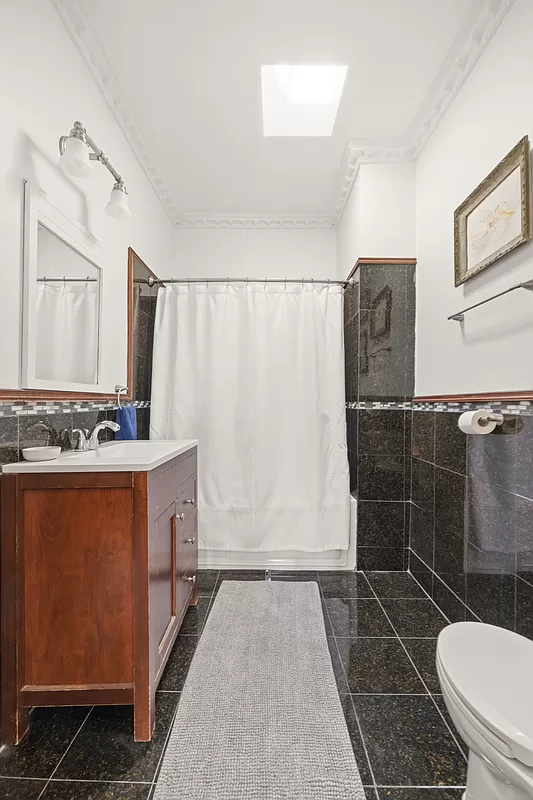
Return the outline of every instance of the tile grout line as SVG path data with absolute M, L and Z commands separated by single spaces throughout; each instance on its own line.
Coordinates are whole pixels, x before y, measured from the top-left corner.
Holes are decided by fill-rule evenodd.
M 83 720 L 77 731 L 73 737 L 65 751 L 59 760 L 45 784 L 42 790 L 38 796 L 37 800 L 40 800 L 43 796 L 50 782 L 56 773 L 60 765 L 64 759 L 71 748 L 75 740 L 76 740 L 93 710 L 95 706 L 91 706 L 86 716 Z
M 350 702 L 355 718 L 359 734 L 367 761 L 373 783 L 372 786 L 379 800 L 379 794 L 377 788 L 377 784 L 360 723 L 357 712 L 350 695 Z M 319 592 L 322 600 L 324 601 L 323 606 L 327 615 L 329 624 L 333 633 L 333 639 L 346 684 L 349 690 L 348 680 L 346 673 L 331 621 L 328 608 L 324 597 L 320 580 L 320 576 L 317 575 L 318 579 Z M 361 573 L 366 584 L 369 584 L 365 574 Z M 340 696 L 337 685 L 337 691 Z M 327 630 L 326 637 L 327 639 Z M 354 759 L 355 760 L 355 752 Z
M 412 551 L 417 558 L 430 572 L 432 576 L 432 585 L 434 585 L 434 580 L 437 579 L 466 609 L 470 613 L 474 615 L 479 622 L 482 622 L 481 618 L 450 588 L 446 582 L 442 580 L 438 574 L 434 570 L 430 568 L 424 560 L 413 551 Z M 413 578 L 421 588 L 437 607 L 441 613 L 444 613 L 431 597 L 423 585 L 421 584 L 413 573 L 409 571 Z M 451 621 L 449 620 L 451 625 Z
M 398 640 L 424 687 L 433 704 L 444 723 L 464 760 L 467 761 L 465 754 L 456 737 L 454 732 L 451 728 L 434 698 L 407 649 L 383 606 L 380 599 L 376 593 L 376 598 L 382 610 L 395 633 Z M 438 609 L 441 614 L 449 621 L 447 617 Z M 438 608 L 435 603 L 433 604 Z

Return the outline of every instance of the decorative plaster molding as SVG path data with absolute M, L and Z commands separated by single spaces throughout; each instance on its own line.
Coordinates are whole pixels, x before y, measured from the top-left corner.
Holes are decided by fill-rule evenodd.
M 413 157 L 417 158 L 442 118 L 465 82 L 501 23 L 513 5 L 514 0 L 477 0 L 460 31 L 407 134 L 412 150 Z
M 161 176 L 158 172 L 124 101 L 124 93 L 101 44 L 89 22 L 83 6 L 85 0 L 51 0 L 74 41 L 144 171 L 172 222 L 179 228 L 253 229 L 257 228 L 322 229 L 333 228 L 338 224 L 362 163 L 380 163 L 415 160 L 458 93 L 515 0 L 477 0 L 460 31 L 406 136 L 388 139 L 349 140 L 344 151 L 340 172 L 338 194 L 333 206 L 334 215 L 330 218 L 317 217 L 313 218 L 223 215 L 215 214 L 179 215 Z
M 99 39 L 89 22 L 83 6 L 83 0 L 52 0 L 53 5 L 68 31 L 108 105 L 165 210 L 173 223 L 178 225 L 179 219 L 178 212 L 160 174 L 155 166 L 139 131 L 134 122 L 124 100 L 124 92 Z
M 231 215 L 223 216 L 216 214 L 204 214 L 200 215 L 182 215 L 177 226 L 182 229 L 294 229 L 334 229 L 336 223 L 334 218 L 316 217 L 297 217 L 279 216 L 275 217 L 261 216 L 245 216 Z
M 406 136 L 387 139 L 351 140 L 347 142 L 342 164 L 339 192 L 334 206 L 338 225 L 356 179 L 361 163 L 384 163 L 416 160 L 426 143 L 458 93 L 502 21 L 513 5 L 514 0 L 477 0 L 460 31 Z

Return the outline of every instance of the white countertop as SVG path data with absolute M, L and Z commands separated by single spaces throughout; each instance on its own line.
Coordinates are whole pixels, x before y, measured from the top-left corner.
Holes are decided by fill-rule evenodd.
M 102 444 L 97 450 L 87 451 L 65 451 L 55 460 L 36 462 L 25 461 L 4 465 L 1 470 L 5 473 L 64 473 L 87 472 L 118 472 L 149 471 L 197 446 L 199 440 L 189 440 L 165 441 L 119 441 Z

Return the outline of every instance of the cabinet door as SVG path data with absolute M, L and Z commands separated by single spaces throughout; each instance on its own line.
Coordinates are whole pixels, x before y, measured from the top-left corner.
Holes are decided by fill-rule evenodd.
M 172 628 L 176 621 L 176 575 L 177 553 L 175 501 L 172 501 L 153 523 L 150 535 L 150 556 L 149 560 L 150 580 L 150 616 L 151 638 L 157 642 L 160 652 L 164 650 L 165 641 L 172 633 Z

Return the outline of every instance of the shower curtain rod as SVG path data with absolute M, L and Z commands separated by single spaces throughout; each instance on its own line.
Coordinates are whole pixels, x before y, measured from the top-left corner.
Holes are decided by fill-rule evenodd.
M 182 278 L 158 279 L 157 280 L 150 276 L 149 278 L 141 281 L 146 283 L 150 286 L 157 284 L 186 284 L 197 283 L 201 284 L 218 283 L 231 283 L 235 282 L 244 283 L 257 283 L 264 284 L 268 283 L 289 284 L 323 284 L 332 286 L 337 285 L 344 287 L 348 285 L 348 281 L 342 281 L 326 279 L 296 279 L 280 278 L 276 279 L 260 278 L 251 279 L 247 278 L 192 278 L 188 279 Z
M 93 282 L 98 282 L 98 278 L 92 278 L 88 277 L 84 278 L 80 277 L 69 277 L 65 276 L 63 277 L 38 277 L 36 282 L 67 282 L 71 283 L 80 282 L 84 283 Z

